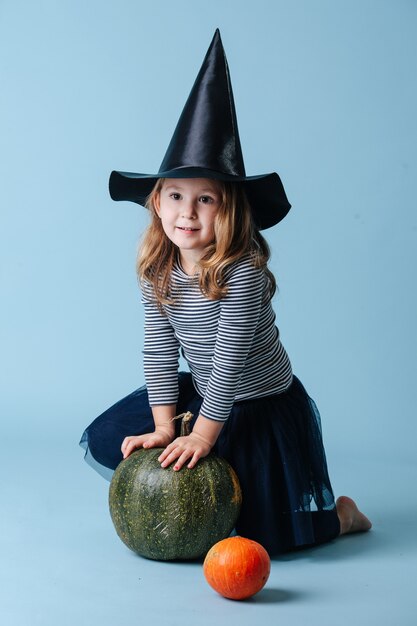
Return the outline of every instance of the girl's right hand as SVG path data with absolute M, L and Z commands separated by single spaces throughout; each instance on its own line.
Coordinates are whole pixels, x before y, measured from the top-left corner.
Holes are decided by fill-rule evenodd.
M 153 432 L 138 436 L 127 436 L 123 441 L 121 448 L 124 459 L 128 457 L 134 450 L 141 447 L 145 448 L 161 447 L 165 448 L 167 446 L 173 441 L 175 434 L 161 429 L 157 429 Z

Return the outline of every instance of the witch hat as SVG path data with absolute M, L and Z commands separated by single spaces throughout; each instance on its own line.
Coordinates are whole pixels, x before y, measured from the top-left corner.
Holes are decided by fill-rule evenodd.
M 147 174 L 113 171 L 110 176 L 109 187 L 112 199 L 133 201 L 143 206 L 158 178 L 208 178 L 240 183 L 244 186 L 252 210 L 255 223 L 259 229 L 269 228 L 283 219 L 291 207 L 280 179 L 277 173 L 272 173 L 254 176 L 246 176 L 238 129 L 234 102 L 228 66 L 219 31 L 217 29 L 179 120 L 164 158 L 157 174 Z

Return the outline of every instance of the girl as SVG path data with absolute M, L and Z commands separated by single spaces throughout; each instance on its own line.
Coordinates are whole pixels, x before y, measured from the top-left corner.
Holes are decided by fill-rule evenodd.
M 242 511 L 235 528 L 240 535 L 257 540 L 272 554 L 328 541 L 341 534 L 368 530 L 372 525 L 350 498 L 342 497 L 335 502 L 327 470 L 318 410 L 295 375 L 276 326 L 271 302 L 276 282 L 268 267 L 269 248 L 259 230 L 278 222 L 290 208 L 277 174 L 251 178 L 244 174 L 227 66 L 217 31 L 157 176 L 113 172 L 110 183 L 112 197 L 145 203 L 152 217 L 139 251 L 137 267 L 145 313 L 144 367 L 146 384 L 103 413 L 85 431 L 80 442 L 95 469 L 112 471 L 137 448 L 163 448 L 158 460 L 164 469 L 173 464 L 174 471 L 189 471 L 212 450 L 229 461 L 239 477 L 243 495 Z M 178 437 L 179 424 L 171 418 L 188 410 L 194 415 L 191 435 Z M 195 120 L 208 119 L 195 108 L 210 106 L 211 121 L 217 116 L 209 138 L 207 128 L 196 130 Z M 212 137 L 224 122 L 227 107 L 232 122 L 221 135 L 225 143 L 214 143 Z M 194 97 L 211 89 L 214 75 L 216 101 Z M 180 349 L 191 372 L 177 374 Z M 225 75 L 225 103 L 222 99 L 224 85 L 218 83 L 222 70 Z M 231 158 L 230 143 L 236 146 Z

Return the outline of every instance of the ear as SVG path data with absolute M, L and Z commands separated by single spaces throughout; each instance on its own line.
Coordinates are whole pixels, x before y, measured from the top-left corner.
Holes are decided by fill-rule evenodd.
M 153 206 L 156 214 L 160 219 L 160 193 L 159 191 L 155 193 L 153 200 Z

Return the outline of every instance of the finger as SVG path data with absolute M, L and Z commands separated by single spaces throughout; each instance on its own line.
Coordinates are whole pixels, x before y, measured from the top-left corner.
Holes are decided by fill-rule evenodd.
M 130 446 L 132 438 L 130 437 L 128 438 L 126 438 L 123 443 L 121 449 L 124 454 Z
M 131 450 L 134 445 L 134 441 L 135 440 L 131 439 L 126 443 L 125 447 L 125 451 Z
M 187 466 L 190 470 L 191 469 L 196 465 L 198 461 L 201 457 L 201 452 L 200 454 L 197 450 L 192 457 L 191 461 L 190 461 Z
M 173 442 L 167 446 L 158 458 L 158 461 L 162 463 L 168 456 L 177 446 L 177 445 L 174 440 L 174 442 Z
M 161 467 L 165 468 L 166 467 L 167 467 L 173 462 L 180 457 L 182 453 L 182 449 L 178 447 L 177 447 L 169 454 L 165 458 L 161 463 Z
M 123 441 L 121 446 L 121 450 L 124 451 L 129 442 L 131 438 L 130 436 L 126 437 L 125 437 Z
M 125 449 L 125 456 L 127 456 L 135 449 L 139 447 L 142 447 L 142 438 L 135 438 L 128 442 L 128 443 Z
M 164 461 L 168 454 L 167 450 L 165 449 L 159 456 L 157 460 L 161 463 Z
M 179 457 L 177 461 L 174 466 L 174 471 L 177 471 L 181 469 L 185 463 L 190 457 L 192 455 L 192 451 L 185 450 Z

